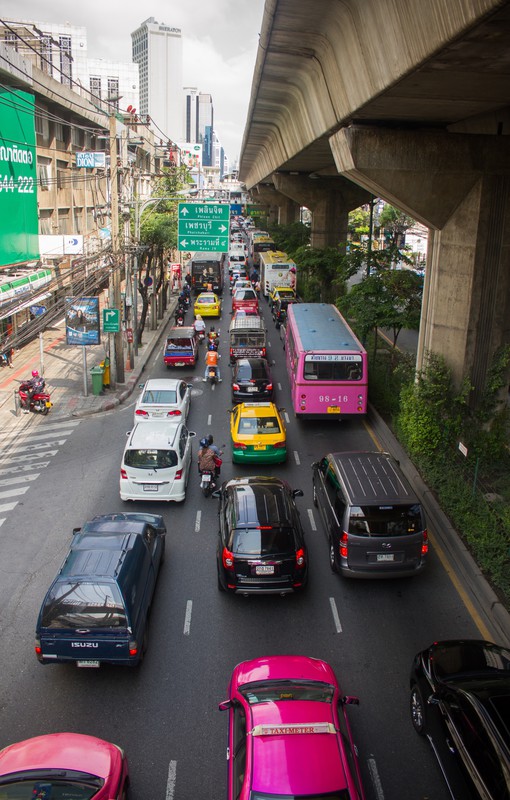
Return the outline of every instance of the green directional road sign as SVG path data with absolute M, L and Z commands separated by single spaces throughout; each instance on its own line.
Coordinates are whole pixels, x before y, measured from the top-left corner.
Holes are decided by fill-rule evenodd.
M 230 204 L 210 203 L 179 203 L 178 212 L 178 250 L 183 251 L 214 252 L 223 252 L 228 251 L 230 227 Z
M 116 309 L 103 309 L 103 331 L 106 333 L 116 333 L 120 331 L 120 310 Z

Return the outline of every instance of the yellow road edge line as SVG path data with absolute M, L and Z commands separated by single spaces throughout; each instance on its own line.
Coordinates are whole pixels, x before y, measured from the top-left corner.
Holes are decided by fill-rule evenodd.
M 493 638 L 463 587 L 453 566 L 445 552 L 439 543 L 435 535 L 429 530 L 429 537 L 443 567 L 468 612 L 483 638 L 489 641 Z M 378 449 L 382 451 L 382 447 L 369 423 L 364 418 L 363 423 L 369 435 Z

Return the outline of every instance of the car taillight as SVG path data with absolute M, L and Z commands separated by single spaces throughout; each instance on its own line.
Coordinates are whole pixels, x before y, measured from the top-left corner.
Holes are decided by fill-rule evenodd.
M 129 642 L 129 656 L 136 656 L 138 653 L 138 649 L 137 642 L 133 640 Z
M 232 389 L 235 391 L 239 391 L 240 388 L 238 384 L 237 383 L 233 383 L 232 385 Z
M 127 472 L 122 468 L 121 467 L 120 475 L 121 479 L 126 479 L 127 481 L 128 477 Z
M 177 409 L 172 410 L 167 412 L 167 416 L 181 416 L 181 411 Z
M 272 391 L 273 389 L 273 387 L 272 383 L 268 383 L 265 388 L 266 388 L 266 391 Z
M 285 439 L 284 441 L 280 441 L 272 444 L 273 447 L 278 449 L 283 448 L 287 445 L 286 444 Z
M 426 555 L 428 552 L 428 531 L 424 529 L 423 534 L 421 552 L 422 555 Z
M 176 470 L 175 476 L 175 480 L 179 480 L 182 479 L 182 469 L 178 469 L 180 470 Z
M 233 442 L 232 446 L 237 449 L 246 449 L 247 447 L 247 445 L 241 442 Z
M 261 357 L 265 357 L 266 355 L 266 348 L 264 347 L 262 348 L 261 349 Z
M 305 562 L 305 555 L 304 550 L 305 549 L 301 548 L 296 551 L 296 566 L 300 567 L 304 566 Z
M 229 570 L 233 570 L 234 566 L 234 558 L 233 553 L 224 546 L 222 553 L 222 561 L 224 568 Z
M 35 643 L 35 648 L 34 646 L 35 652 L 38 656 L 39 655 L 42 653 L 42 648 L 40 643 L 40 639 L 36 638 Z
M 347 559 L 348 551 L 348 532 L 343 532 L 340 538 L 340 546 L 339 548 L 340 556 Z
M 149 416 L 148 412 L 142 409 L 139 409 L 135 411 L 135 414 L 136 416 L 147 417 Z

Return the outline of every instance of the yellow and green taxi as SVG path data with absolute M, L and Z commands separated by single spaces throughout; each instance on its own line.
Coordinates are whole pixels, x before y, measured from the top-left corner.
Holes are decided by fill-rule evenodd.
M 246 402 L 238 405 L 231 411 L 231 429 L 232 459 L 233 463 L 283 463 L 287 459 L 286 436 L 285 424 L 276 405 L 270 402 L 262 402 L 254 403 Z
M 271 309 L 276 302 L 280 300 L 296 300 L 296 292 L 290 287 L 274 286 L 271 290 L 268 297 L 268 302 Z
M 203 317 L 219 317 L 221 313 L 221 300 L 217 295 L 211 292 L 203 292 L 198 295 L 194 304 L 194 311 L 195 317 L 198 313 Z

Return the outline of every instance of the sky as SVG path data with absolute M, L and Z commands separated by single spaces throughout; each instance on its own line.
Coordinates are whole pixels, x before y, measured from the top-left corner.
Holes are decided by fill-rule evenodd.
M 89 0 L 75 4 L 67 0 L 2 0 L 0 18 L 5 19 L 59 23 L 64 22 L 87 28 L 88 57 L 131 62 L 131 34 L 146 19 L 153 16 L 158 23 L 181 29 L 183 41 L 183 86 L 195 86 L 199 91 L 213 95 L 215 129 L 232 166 L 238 161 L 246 120 L 265 0 L 151 0 L 142 7 L 131 0 Z

